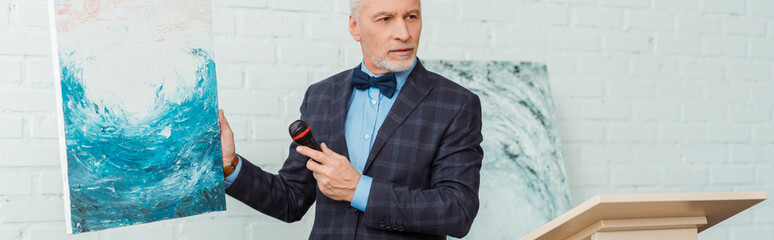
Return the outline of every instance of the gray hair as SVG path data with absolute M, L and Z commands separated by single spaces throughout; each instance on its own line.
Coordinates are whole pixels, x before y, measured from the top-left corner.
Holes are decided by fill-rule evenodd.
M 360 15 L 360 11 L 362 7 L 362 0 L 350 0 L 350 14 L 354 17 L 355 21 L 358 21 Z M 421 5 L 421 0 L 420 1 L 420 7 Z
M 360 11 L 362 6 L 362 0 L 350 0 L 350 9 L 351 11 L 350 13 L 354 18 L 357 22 L 360 15 Z

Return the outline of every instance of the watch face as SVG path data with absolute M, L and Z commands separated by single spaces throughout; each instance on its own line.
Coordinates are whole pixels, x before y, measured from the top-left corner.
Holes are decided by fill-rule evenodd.
M 225 165 L 223 169 L 224 173 L 224 176 L 227 176 L 234 172 L 236 167 L 233 163 L 229 163 L 226 167 Z

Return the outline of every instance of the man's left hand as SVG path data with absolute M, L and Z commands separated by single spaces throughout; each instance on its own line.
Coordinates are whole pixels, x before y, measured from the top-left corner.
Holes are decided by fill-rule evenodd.
M 303 146 L 297 146 L 297 152 L 310 158 L 305 166 L 313 172 L 313 176 L 317 181 L 318 187 L 323 194 L 334 200 L 351 202 L 360 179 L 361 174 L 353 167 L 347 158 L 331 150 L 323 142 L 320 147 L 323 151 L 319 151 Z

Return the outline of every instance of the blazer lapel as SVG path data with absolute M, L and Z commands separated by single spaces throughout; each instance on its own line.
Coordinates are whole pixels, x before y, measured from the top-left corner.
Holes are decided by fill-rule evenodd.
M 425 79 L 427 71 L 417 59 L 416 66 L 410 75 L 398 95 L 396 100 L 390 110 L 382 125 L 378 131 L 377 137 L 367 159 L 367 161 L 363 171 L 364 173 L 368 170 L 375 158 L 391 136 L 404 120 L 425 97 L 433 87 L 428 85 Z
M 330 142 L 336 144 L 332 145 L 326 144 L 333 151 L 348 158 L 348 150 L 346 143 L 344 131 L 345 131 L 345 124 L 348 108 L 348 102 L 353 90 L 353 85 L 351 80 L 352 75 L 350 70 L 348 75 L 347 73 L 344 78 L 338 80 L 335 84 L 331 91 L 332 99 L 329 112 L 331 117 L 330 123 L 331 137 Z

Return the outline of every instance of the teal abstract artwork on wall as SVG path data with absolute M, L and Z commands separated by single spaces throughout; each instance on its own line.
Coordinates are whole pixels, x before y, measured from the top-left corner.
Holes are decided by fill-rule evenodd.
M 557 127 L 554 107 L 549 85 L 547 67 L 543 64 L 527 62 L 516 63 L 492 61 L 422 61 L 426 68 L 450 79 L 471 90 L 481 98 L 483 117 L 482 133 L 484 137 L 482 144 L 485 153 L 481 170 L 480 203 L 480 210 L 467 239 L 518 239 L 567 211 L 572 207 L 570 199 L 563 154 Z
M 213 45 L 210 0 L 155 1 L 135 0 L 110 1 L 98 0 L 51 0 L 53 23 L 52 33 L 59 111 L 61 160 L 64 180 L 65 217 L 68 233 L 79 233 L 189 216 L 209 212 L 225 210 L 225 203 L 218 117 L 217 88 Z

